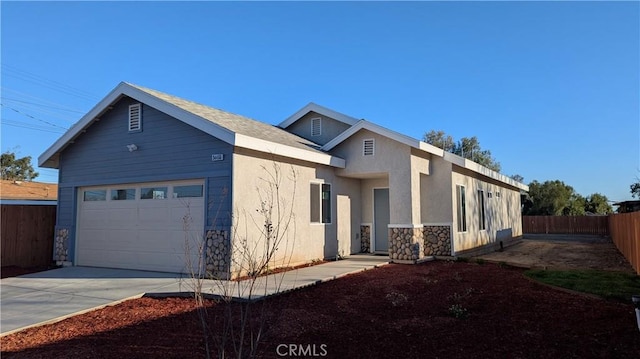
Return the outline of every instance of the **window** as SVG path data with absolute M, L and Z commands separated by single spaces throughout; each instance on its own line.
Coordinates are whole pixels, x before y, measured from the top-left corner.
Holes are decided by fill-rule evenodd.
M 501 197 L 501 193 L 500 192 L 496 192 L 495 196 L 497 197 L 495 198 L 500 198 Z
M 136 189 L 112 189 L 111 192 L 111 199 L 114 200 L 135 200 Z
M 311 183 L 310 186 L 310 221 L 313 223 L 331 223 L 331 184 Z
M 321 119 L 322 118 L 312 118 L 311 121 L 311 136 L 320 136 L 322 132 Z
M 141 188 L 141 199 L 163 199 L 167 198 L 167 187 L 150 187 L 146 188 Z
M 373 156 L 374 154 L 374 148 L 375 142 L 374 144 L 374 139 L 365 139 L 363 142 L 363 156 Z
M 458 221 L 457 222 L 458 232 L 467 232 L 466 217 L 466 208 L 465 187 L 461 185 L 456 186 L 457 210 L 457 217 Z
M 107 191 L 105 190 L 85 190 L 83 194 L 83 200 L 86 201 L 106 201 L 106 195 Z
M 484 195 L 484 191 L 482 190 L 478 190 L 477 193 L 478 193 L 479 219 L 479 226 L 480 230 L 485 230 L 486 228 L 485 214 Z
M 176 198 L 199 197 L 203 196 L 203 185 L 186 185 L 184 186 L 174 186 L 173 191 L 173 197 Z
M 129 115 L 128 128 L 129 132 L 133 132 L 142 131 L 141 104 L 137 103 L 139 104 L 134 104 L 129 106 Z

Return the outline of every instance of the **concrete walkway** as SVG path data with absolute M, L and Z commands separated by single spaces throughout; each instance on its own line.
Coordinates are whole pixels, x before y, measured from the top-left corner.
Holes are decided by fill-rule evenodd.
M 161 296 L 178 295 L 193 292 L 194 284 L 192 279 L 180 274 L 84 267 L 68 267 L 11 278 L 0 279 L 0 336 L 35 326 L 51 323 L 92 310 L 142 296 Z M 313 285 L 387 264 L 389 261 L 387 256 L 353 255 L 347 259 L 262 277 L 250 288 L 248 281 L 201 281 L 203 293 L 215 296 L 226 296 L 243 299 L 258 299 L 267 296 Z

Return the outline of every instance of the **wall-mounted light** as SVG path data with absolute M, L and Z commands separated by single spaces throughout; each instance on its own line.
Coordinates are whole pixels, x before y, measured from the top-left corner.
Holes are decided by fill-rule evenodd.
M 130 153 L 131 152 L 138 150 L 138 149 L 137 145 L 133 144 L 130 144 L 126 146 Z

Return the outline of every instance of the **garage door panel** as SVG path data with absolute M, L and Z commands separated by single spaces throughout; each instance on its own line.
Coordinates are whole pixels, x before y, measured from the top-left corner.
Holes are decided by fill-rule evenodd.
M 204 197 L 186 198 L 171 198 L 172 187 L 197 184 L 203 185 L 202 181 L 177 181 L 175 182 L 127 184 L 128 189 L 136 189 L 137 197 L 117 200 L 112 195 L 105 200 L 83 201 L 81 197 L 79 204 L 77 254 L 76 259 L 79 265 L 97 266 L 175 272 L 183 272 L 186 265 L 185 235 L 191 242 L 194 249 L 194 242 L 202 241 L 204 226 Z M 141 188 L 166 187 L 166 198 L 140 199 Z M 113 188 L 97 186 L 80 190 L 98 193 L 102 190 L 112 193 Z M 186 233 L 183 229 L 183 219 L 188 213 L 190 217 L 189 229 Z M 193 264 L 198 262 L 196 253 L 191 253 L 190 257 Z

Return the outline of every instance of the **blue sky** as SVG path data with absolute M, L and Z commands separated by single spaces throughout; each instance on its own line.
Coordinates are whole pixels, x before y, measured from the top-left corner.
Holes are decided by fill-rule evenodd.
M 457 139 L 477 135 L 483 148 L 491 150 L 506 175 L 519 174 L 528 182 L 560 179 L 583 195 L 599 192 L 614 200 L 630 199 L 629 186 L 640 173 L 640 3 L 636 2 L 299 2 L 1 2 L 2 151 L 17 150 L 19 156 L 32 156 L 34 160 L 121 81 L 131 82 L 276 125 L 311 101 L 357 118 L 363 118 L 417 139 L 430 129 L 443 130 Z M 43 168 L 38 181 L 57 182 L 57 171 Z

